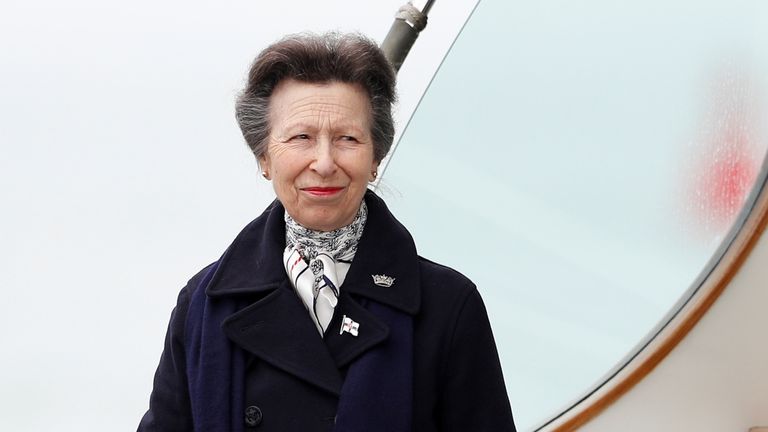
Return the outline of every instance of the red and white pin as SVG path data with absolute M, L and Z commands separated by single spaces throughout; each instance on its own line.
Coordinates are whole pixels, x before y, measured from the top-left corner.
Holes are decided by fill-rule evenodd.
M 359 323 L 356 322 L 350 318 L 345 315 L 343 317 L 341 328 L 339 334 L 341 334 L 345 332 L 349 333 L 353 336 L 358 336 Z

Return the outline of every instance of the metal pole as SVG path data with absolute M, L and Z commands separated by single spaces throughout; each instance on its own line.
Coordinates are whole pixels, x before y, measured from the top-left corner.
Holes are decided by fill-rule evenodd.
M 427 26 L 427 15 L 435 0 L 416 0 L 409 2 L 401 7 L 396 14 L 395 19 L 387 35 L 381 45 L 382 50 L 397 72 L 400 69 L 411 48 L 414 44 L 419 34 Z

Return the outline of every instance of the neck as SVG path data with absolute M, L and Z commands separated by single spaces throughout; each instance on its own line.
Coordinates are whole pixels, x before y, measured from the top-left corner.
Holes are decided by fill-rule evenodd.
M 367 207 L 363 200 L 356 215 L 351 223 L 331 231 L 318 231 L 303 226 L 297 222 L 286 212 L 285 216 L 286 230 L 286 246 L 302 251 L 307 251 L 311 255 L 315 252 L 325 252 L 336 258 L 347 257 L 354 254 L 367 218 Z

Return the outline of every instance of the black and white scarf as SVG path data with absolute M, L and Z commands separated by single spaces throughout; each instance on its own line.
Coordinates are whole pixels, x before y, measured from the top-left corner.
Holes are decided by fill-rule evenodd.
M 349 225 L 327 232 L 313 230 L 302 226 L 286 212 L 285 216 L 286 230 L 286 246 L 283 259 L 286 271 L 297 293 L 304 303 L 321 335 L 325 332 L 332 318 L 338 299 L 339 291 L 354 256 L 367 219 L 367 207 L 363 200 L 355 218 Z

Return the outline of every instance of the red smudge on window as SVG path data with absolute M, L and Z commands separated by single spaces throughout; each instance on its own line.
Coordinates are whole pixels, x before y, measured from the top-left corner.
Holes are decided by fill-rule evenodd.
M 741 73 L 736 72 L 731 68 L 716 79 L 708 113 L 700 127 L 699 136 L 690 156 L 693 162 L 689 180 L 688 205 L 704 234 L 720 238 L 731 226 L 744 205 L 757 177 L 765 150 L 765 141 L 763 135 L 765 124 L 752 83 Z
M 703 218 L 716 226 L 712 228 L 726 229 L 731 224 L 743 205 L 757 175 L 757 163 L 748 153 L 745 146 L 737 144 L 730 144 L 735 141 L 726 139 L 722 145 L 718 157 L 711 161 L 711 165 L 704 168 L 698 189 L 702 192 L 703 205 L 699 209 Z

